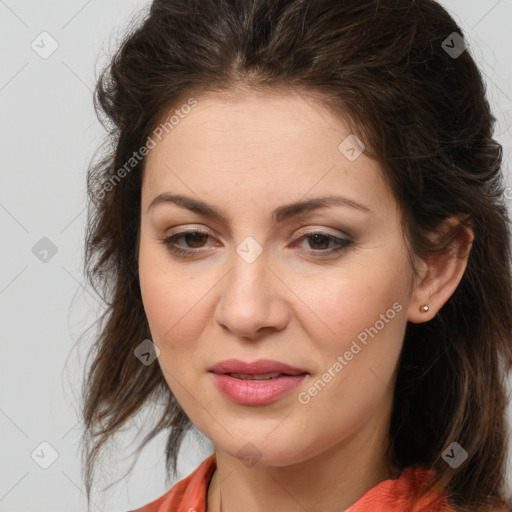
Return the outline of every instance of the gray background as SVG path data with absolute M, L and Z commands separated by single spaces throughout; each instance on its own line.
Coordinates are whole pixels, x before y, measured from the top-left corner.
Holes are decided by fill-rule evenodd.
M 104 134 L 92 110 L 92 91 L 96 77 L 134 13 L 149 6 L 145 0 L 36 1 L 0 0 L 0 68 L 1 147 L 0 226 L 2 237 L 0 276 L 0 300 L 2 341 L 0 363 L 0 511 L 86 511 L 79 454 L 80 432 L 77 414 L 85 353 L 92 336 L 79 337 L 103 309 L 85 283 L 81 270 L 86 210 L 85 171 Z M 498 120 L 497 138 L 504 148 L 506 174 L 509 185 L 512 138 L 512 61 L 510 23 L 512 16 L 512 0 L 447 0 L 442 1 L 465 30 L 471 51 L 487 78 L 489 97 Z M 136 434 L 145 421 L 141 418 L 119 438 L 117 448 L 102 467 L 92 510 L 121 511 L 143 505 L 164 493 L 168 487 L 164 480 L 164 436 L 156 438 L 139 457 L 131 475 L 101 493 L 102 488 L 122 477 L 129 467 Z M 179 459 L 180 478 L 188 475 L 211 451 L 211 444 L 196 432 L 189 437 Z M 38 251 L 49 249 L 45 263 L 35 256 Z M 506 197 L 512 202 L 512 187 Z M 57 50 L 45 56 L 57 44 Z

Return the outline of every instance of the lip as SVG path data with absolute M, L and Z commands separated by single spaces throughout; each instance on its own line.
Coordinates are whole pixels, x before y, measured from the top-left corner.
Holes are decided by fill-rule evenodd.
M 216 364 L 209 369 L 213 376 L 214 382 L 220 392 L 233 401 L 241 405 L 255 406 L 266 405 L 276 401 L 298 386 L 309 375 L 306 371 L 275 360 L 260 360 L 249 362 L 245 362 L 235 359 L 229 359 Z M 240 380 L 227 374 L 232 373 L 252 375 L 270 373 L 282 373 L 286 375 L 267 380 Z
M 297 375 L 307 373 L 307 371 L 278 361 L 267 359 L 261 359 L 249 362 L 245 362 L 237 359 L 228 359 L 219 362 L 209 368 L 209 371 L 218 374 L 235 373 L 252 375 L 256 374 L 273 373 L 284 373 L 288 375 Z

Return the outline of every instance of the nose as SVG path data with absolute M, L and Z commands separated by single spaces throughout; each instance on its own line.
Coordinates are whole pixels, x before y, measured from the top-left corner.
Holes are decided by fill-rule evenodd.
M 289 305 L 286 299 L 287 294 L 291 293 L 276 272 L 267 265 L 267 261 L 262 255 L 250 264 L 235 254 L 232 268 L 221 282 L 220 297 L 216 310 L 215 317 L 218 324 L 237 335 L 244 338 L 257 339 L 273 331 L 282 330 L 287 324 L 289 320 Z

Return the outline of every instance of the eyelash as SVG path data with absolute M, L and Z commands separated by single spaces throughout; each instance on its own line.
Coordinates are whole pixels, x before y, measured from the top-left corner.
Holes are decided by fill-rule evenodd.
M 311 256 L 317 258 L 327 257 L 342 253 L 352 245 L 353 241 L 348 238 L 339 238 L 324 232 L 318 230 L 302 234 L 294 243 L 294 245 L 303 240 L 318 235 L 327 238 L 328 241 L 334 241 L 337 243 L 337 247 L 327 250 L 306 250 L 306 253 Z M 210 237 L 208 233 L 196 229 L 188 231 L 183 231 L 172 235 L 164 239 L 162 242 L 170 252 L 178 256 L 178 257 L 189 258 L 193 257 L 203 251 L 203 249 L 184 249 L 175 244 L 177 240 L 187 235 L 200 234 Z

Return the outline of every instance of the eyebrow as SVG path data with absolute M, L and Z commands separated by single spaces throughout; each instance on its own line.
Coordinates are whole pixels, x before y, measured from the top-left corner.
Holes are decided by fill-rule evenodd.
M 272 218 L 278 222 L 282 222 L 286 220 L 318 209 L 336 206 L 348 206 L 366 212 L 373 213 L 369 208 L 362 204 L 342 196 L 334 195 L 329 195 L 287 204 L 277 207 L 272 213 Z M 218 219 L 228 225 L 228 218 L 219 210 L 203 201 L 179 194 L 163 193 L 154 198 L 148 207 L 148 211 L 156 206 L 167 203 L 175 204 L 203 216 Z

